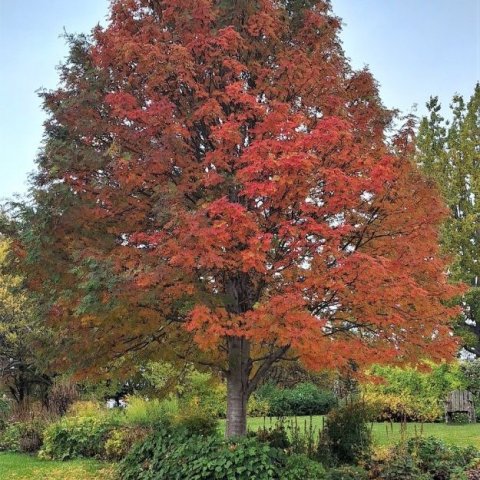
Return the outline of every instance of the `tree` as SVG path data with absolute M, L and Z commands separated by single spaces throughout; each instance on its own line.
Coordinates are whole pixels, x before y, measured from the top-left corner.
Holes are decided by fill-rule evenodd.
M 461 298 L 463 313 L 459 320 L 456 331 L 463 338 L 465 350 L 476 356 L 480 356 L 480 231 L 480 155 L 479 151 L 480 139 L 480 84 L 477 84 L 473 95 L 467 105 L 461 96 L 454 96 L 451 106 L 451 123 L 446 121 L 441 115 L 441 106 L 437 97 L 431 98 L 427 105 L 430 115 L 421 120 L 417 141 L 417 161 L 423 171 L 437 183 L 451 211 L 443 226 L 441 239 L 444 251 L 454 258 L 454 262 L 450 269 L 450 275 L 453 280 L 465 282 L 471 289 Z
M 45 363 L 41 361 L 36 347 L 48 334 L 35 316 L 35 304 L 31 295 L 25 288 L 25 283 L 23 278 L 13 272 L 12 265 L 11 245 L 8 240 L 0 236 L 0 391 L 5 391 L 19 404 L 36 395 L 45 401 L 48 389 L 52 383 L 50 376 L 46 373 Z
M 47 112 L 46 141 L 35 183 L 34 207 L 23 212 L 30 226 L 23 235 L 32 280 L 52 298 L 51 321 L 65 345 L 62 359 L 79 369 L 116 359 L 127 367 L 131 358 L 188 358 L 223 371 L 227 382 L 227 436 L 245 434 L 246 405 L 250 395 L 275 362 L 299 359 L 311 369 L 375 362 L 407 362 L 419 357 L 448 357 L 456 347 L 447 322 L 455 311 L 442 303 L 457 291 L 446 283 L 444 261 L 437 250 L 437 226 L 445 211 L 431 183 L 425 181 L 408 160 L 389 151 L 384 136 L 392 116 L 381 104 L 374 79 L 367 70 L 353 71 L 346 60 L 337 37 L 340 25 L 326 1 L 117 0 L 112 3 L 110 23 L 105 29 L 97 27 L 91 37 L 69 37 L 71 55 L 61 70 L 62 87 L 43 94 Z

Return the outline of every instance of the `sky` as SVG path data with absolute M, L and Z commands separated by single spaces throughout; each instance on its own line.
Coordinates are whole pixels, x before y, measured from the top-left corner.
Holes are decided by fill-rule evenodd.
M 345 22 L 341 36 L 346 54 L 356 69 L 368 66 L 380 84 L 381 96 L 386 106 L 409 112 L 414 104 L 418 105 L 417 114 L 425 113 L 424 105 L 430 95 L 437 95 L 446 107 L 454 93 L 471 96 L 476 82 L 480 81 L 480 0 L 332 0 L 333 10 Z M 61 36 L 62 32 L 75 33 L 89 32 L 98 22 L 105 23 L 109 4 L 108 0 L 0 0 L 0 57 L 2 61 L 0 76 L 0 200 L 10 198 L 14 193 L 26 193 L 28 175 L 34 168 L 34 160 L 41 145 L 44 116 L 36 91 L 41 88 L 56 88 L 58 76 L 56 67 L 67 54 L 65 43 Z

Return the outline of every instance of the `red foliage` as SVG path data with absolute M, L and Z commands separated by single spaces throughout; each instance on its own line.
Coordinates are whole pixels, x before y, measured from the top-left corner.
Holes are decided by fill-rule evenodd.
M 311 368 L 338 367 L 349 362 L 410 361 L 422 356 L 449 357 L 456 346 L 447 324 L 454 311 L 443 303 L 457 291 L 446 283 L 445 264 L 437 248 L 437 226 L 445 212 L 436 192 L 415 170 L 408 160 L 390 151 L 385 142 L 385 129 L 391 117 L 379 101 L 376 83 L 368 71 L 353 72 L 344 58 L 337 36 L 340 21 L 331 15 L 327 1 L 310 2 L 306 10 L 290 12 L 273 0 L 226 2 L 200 0 L 115 0 L 109 25 L 98 29 L 83 58 L 66 70 L 64 86 L 45 97 L 52 116 L 50 127 L 61 125 L 67 133 L 62 145 L 49 149 L 41 171 L 50 182 L 61 179 L 75 191 L 75 200 L 67 208 L 69 214 L 57 219 L 59 241 L 77 262 L 88 257 L 110 262 L 119 283 L 105 298 L 117 298 L 124 310 L 108 312 L 95 326 L 96 342 L 108 345 L 113 356 L 139 342 L 143 346 L 168 331 L 166 345 L 193 338 L 201 348 L 222 354 L 231 336 L 249 339 L 255 356 L 287 346 Z M 108 232 L 109 239 L 102 243 L 97 232 Z M 81 329 L 81 323 L 70 322 L 71 330 Z

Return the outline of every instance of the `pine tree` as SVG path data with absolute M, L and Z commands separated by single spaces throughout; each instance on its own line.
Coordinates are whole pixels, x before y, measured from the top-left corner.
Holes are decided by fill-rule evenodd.
M 417 160 L 422 170 L 437 183 L 452 213 L 444 224 L 442 232 L 442 244 L 445 252 L 454 257 L 454 262 L 450 269 L 450 275 L 453 281 L 461 281 L 467 284 L 470 288 L 461 301 L 463 312 L 457 327 L 458 334 L 463 337 L 465 350 L 480 357 L 480 84 L 477 84 L 473 95 L 467 103 L 458 95 L 454 97 L 451 106 L 452 122 L 448 122 L 440 115 L 441 107 L 437 97 L 431 98 L 427 104 L 429 116 L 423 118 L 420 124 L 417 141 Z

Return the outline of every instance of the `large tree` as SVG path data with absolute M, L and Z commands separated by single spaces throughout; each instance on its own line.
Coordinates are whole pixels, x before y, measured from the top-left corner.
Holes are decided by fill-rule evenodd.
M 437 248 L 437 226 L 445 211 L 434 189 L 402 155 L 393 155 L 384 139 L 391 117 L 379 100 L 376 84 L 368 70 L 352 71 L 337 40 L 340 24 L 326 1 L 115 0 L 107 28 L 96 28 L 91 37 L 70 37 L 71 55 L 61 69 L 62 86 L 57 91 L 43 93 L 48 114 L 45 149 L 39 160 L 33 209 L 24 234 L 30 261 L 30 278 L 52 298 L 51 318 L 65 344 L 63 358 L 78 368 L 138 355 L 190 358 L 223 370 L 228 388 L 227 435 L 245 434 L 247 399 L 274 363 L 299 358 L 307 367 L 317 369 L 372 362 L 407 362 L 419 357 L 448 357 L 456 347 L 447 325 L 453 312 L 442 303 L 454 293 L 444 277 L 445 266 Z
M 444 250 L 454 258 L 454 262 L 450 269 L 451 278 L 456 281 L 462 281 L 470 287 L 469 291 L 462 297 L 463 315 L 459 317 L 457 332 L 463 338 L 465 350 L 476 356 L 480 356 L 480 149 L 480 84 L 477 84 L 473 94 L 467 103 L 458 95 L 452 99 L 450 121 L 443 118 L 438 97 L 432 97 L 427 104 L 429 115 L 421 119 L 417 139 L 417 161 L 422 170 L 437 183 L 451 212 L 442 229 L 441 239 Z

